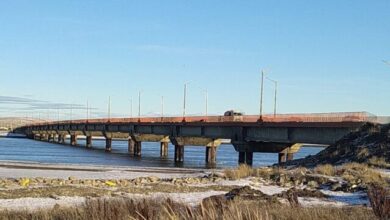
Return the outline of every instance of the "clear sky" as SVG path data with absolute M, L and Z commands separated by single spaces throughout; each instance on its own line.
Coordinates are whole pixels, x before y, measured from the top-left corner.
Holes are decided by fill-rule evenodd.
M 259 114 L 260 70 L 264 69 L 268 77 L 278 81 L 278 113 L 314 112 L 365 111 L 381 115 L 390 115 L 390 66 L 381 61 L 390 59 L 390 0 L 377 0 L 277 1 L 191 1 L 187 0 L 141 1 L 119 0 L 108 1 L 70 0 L 56 1 L 0 0 L 0 116 L 36 113 L 54 115 L 57 108 L 61 108 L 61 118 L 68 118 L 70 102 L 75 109 L 73 114 L 83 118 L 86 112 L 82 110 L 88 99 L 95 117 L 106 115 L 108 96 L 111 96 L 113 114 L 119 116 L 130 115 L 130 98 L 133 97 L 133 115 L 137 115 L 138 91 L 142 91 L 142 115 L 159 114 L 161 107 L 161 95 L 165 100 L 165 113 L 173 115 L 182 113 L 183 84 L 189 81 L 187 113 L 200 114 L 204 112 L 204 88 L 209 92 L 209 114 L 220 114 L 229 109 L 239 109 L 248 114 Z M 265 81 L 264 112 L 273 112 L 273 83 Z

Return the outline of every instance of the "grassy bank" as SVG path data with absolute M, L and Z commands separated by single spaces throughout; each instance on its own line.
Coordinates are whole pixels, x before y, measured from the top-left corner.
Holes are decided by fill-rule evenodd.
M 288 205 L 266 203 L 263 201 L 230 201 L 222 203 L 215 201 L 211 201 L 205 202 L 196 207 L 191 207 L 184 204 L 173 203 L 170 199 L 160 203 L 151 200 L 147 200 L 136 202 L 129 199 L 100 199 L 88 199 L 85 205 L 78 207 L 67 208 L 58 206 L 50 210 L 42 210 L 34 212 L 20 211 L 4 211 L 0 212 L 0 219 L 41 219 L 45 220 L 54 219 L 62 220 L 79 219 L 113 220 L 122 219 L 202 219 L 230 219 L 234 220 L 247 219 L 251 219 L 255 220 L 260 219 L 264 220 L 273 219 L 289 219 L 293 220 L 297 219 L 356 219 L 376 219 L 371 209 L 359 207 L 340 208 L 324 207 L 292 207 Z

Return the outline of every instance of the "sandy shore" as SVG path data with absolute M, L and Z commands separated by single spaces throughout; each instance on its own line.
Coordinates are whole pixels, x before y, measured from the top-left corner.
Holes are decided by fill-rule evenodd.
M 36 177 L 51 178 L 59 178 L 66 179 L 71 176 L 80 179 L 133 179 L 139 177 L 144 177 L 153 176 L 161 178 L 197 177 L 206 175 L 217 170 L 198 169 L 178 168 L 143 167 L 138 167 L 108 166 L 86 165 L 56 164 L 8 161 L 2 161 L 0 164 L 0 178 L 32 178 Z
M 219 170 L 176 168 L 144 167 L 102 166 L 60 164 L 52 164 L 10 161 L 1 161 L 0 166 L 0 209 L 17 210 L 26 209 L 31 210 L 52 208 L 57 205 L 64 206 L 76 206 L 84 204 L 87 198 L 116 197 L 121 197 L 135 199 L 144 199 L 149 198 L 155 200 L 170 198 L 175 201 L 194 205 L 199 204 L 202 200 L 211 196 L 222 195 L 233 189 L 248 186 L 269 195 L 278 194 L 289 189 L 291 187 L 282 187 L 261 178 L 250 177 L 237 180 L 230 180 L 222 177 L 223 170 Z M 354 193 L 332 192 L 328 190 L 322 190 L 329 198 L 299 198 L 300 203 L 304 206 L 329 205 L 338 207 L 348 205 L 361 205 L 369 203 L 363 193 Z M 23 179 L 28 179 L 32 182 L 25 187 L 22 183 Z M 114 181 L 116 186 L 110 186 L 106 181 Z

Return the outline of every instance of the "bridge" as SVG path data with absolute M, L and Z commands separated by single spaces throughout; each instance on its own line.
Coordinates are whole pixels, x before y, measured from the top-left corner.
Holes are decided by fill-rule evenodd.
M 128 151 L 131 156 L 140 157 L 142 150 L 142 142 L 160 142 L 160 157 L 168 157 L 168 143 L 171 142 L 174 146 L 174 163 L 181 163 L 184 159 L 185 146 L 200 146 L 205 147 L 205 161 L 211 165 L 216 164 L 216 150 L 221 143 L 221 139 L 230 139 L 233 146 L 239 153 L 238 162 L 253 165 L 253 152 L 265 152 L 278 153 L 280 162 L 293 159 L 293 155 L 299 150 L 302 144 L 314 144 L 329 145 L 334 143 L 348 133 L 357 129 L 367 122 L 378 123 L 378 117 L 365 112 L 349 113 L 303 114 L 290 114 L 238 116 L 155 117 L 141 118 L 115 118 L 60 121 L 32 124 L 19 127 L 16 131 L 26 134 L 29 138 L 44 141 L 56 142 L 64 144 L 66 136 L 70 136 L 70 145 L 77 146 L 78 136 L 86 135 L 86 148 L 92 148 L 92 136 L 100 136 L 105 138 L 106 142 L 105 148 L 107 152 L 111 152 L 113 139 L 119 138 L 128 140 Z

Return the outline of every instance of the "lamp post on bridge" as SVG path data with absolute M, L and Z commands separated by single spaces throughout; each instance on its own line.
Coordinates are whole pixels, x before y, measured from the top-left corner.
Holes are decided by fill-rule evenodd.
M 274 83 L 274 117 L 276 117 L 276 113 L 277 101 L 277 96 L 278 82 L 274 80 L 269 78 L 270 77 L 267 77 L 265 78 Z
M 263 104 L 263 94 L 264 78 L 264 72 L 262 69 L 261 74 L 261 81 L 260 96 L 260 112 L 259 121 L 262 121 Z
M 205 115 L 207 118 L 208 114 L 208 91 L 206 88 L 205 93 Z
M 164 116 L 164 96 L 161 96 L 161 118 L 165 117 Z
M 130 103 L 130 118 L 134 117 L 133 116 L 133 99 L 131 96 Z
M 108 99 L 109 97 L 108 102 L 108 121 L 110 121 L 111 113 L 111 98 L 109 95 Z
M 141 91 L 139 91 L 138 96 L 138 117 L 140 121 L 141 113 Z
M 185 83 L 184 84 L 184 93 L 183 108 L 183 121 L 185 121 L 186 109 L 186 103 L 187 89 L 187 85 L 191 82 L 187 82 Z

